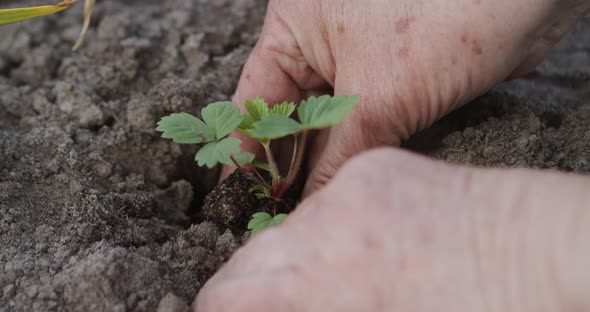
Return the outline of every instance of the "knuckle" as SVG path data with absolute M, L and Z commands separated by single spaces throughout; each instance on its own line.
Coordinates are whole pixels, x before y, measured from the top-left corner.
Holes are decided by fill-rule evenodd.
M 409 131 L 406 123 L 409 112 L 405 104 L 399 101 L 393 101 L 385 100 L 390 97 L 381 97 L 363 96 L 363 100 L 356 108 L 346 124 L 341 127 L 346 133 L 351 143 L 357 146 L 367 148 L 381 146 L 399 145 L 401 139 L 404 139 L 409 136 Z
M 343 166 L 342 171 L 348 175 L 361 176 L 373 176 L 378 175 L 380 176 L 396 170 L 400 166 L 404 166 L 404 161 L 407 157 L 407 153 L 392 147 L 378 147 L 364 152 L 353 158 Z
M 335 173 L 337 169 L 338 165 L 335 161 L 335 158 L 331 158 L 326 160 L 318 166 L 315 169 L 312 175 L 310 180 L 311 186 L 317 189 L 318 188 L 328 183 Z
M 329 182 L 330 178 L 331 177 L 327 175 L 322 173 L 323 174 L 315 174 L 311 177 L 306 186 L 306 193 L 308 194 L 312 194 L 317 191 L 321 189 L 323 187 Z
M 348 127 L 347 129 L 353 137 L 359 137 L 360 135 L 369 133 L 380 134 L 382 133 L 381 128 L 385 128 L 382 125 L 382 120 L 385 112 L 380 111 L 379 107 L 387 106 L 385 105 L 372 105 L 367 101 L 362 102 L 356 107 L 353 115 L 351 115 L 350 120 L 356 127 Z M 377 138 L 380 135 L 376 135 L 371 137 Z

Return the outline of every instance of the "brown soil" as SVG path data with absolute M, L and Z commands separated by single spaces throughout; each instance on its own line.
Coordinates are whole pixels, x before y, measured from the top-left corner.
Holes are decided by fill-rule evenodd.
M 256 202 L 247 191 L 249 183 L 235 175 L 203 202 L 216 183 L 216 172 L 199 169 L 193 161 L 194 147 L 179 146 L 161 138 L 153 130 L 156 121 L 165 114 L 181 111 L 197 114 L 204 104 L 231 97 L 241 68 L 255 42 L 263 19 L 265 0 L 194 0 L 130 1 L 99 1 L 85 47 L 75 54 L 70 51 L 79 31 L 81 5 L 61 15 L 1 28 L 0 47 L 0 311 L 185 311 L 201 286 L 243 241 L 243 227 Z M 549 168 L 585 173 L 590 169 L 590 23 L 587 19 L 581 23 L 539 70 L 525 79 L 505 84 L 406 143 L 407 147 L 454 162 L 485 166 L 515 166 Z M 14 1 L 5 1 L 5 7 L 45 1 Z M 239 190 L 227 190 L 240 185 Z

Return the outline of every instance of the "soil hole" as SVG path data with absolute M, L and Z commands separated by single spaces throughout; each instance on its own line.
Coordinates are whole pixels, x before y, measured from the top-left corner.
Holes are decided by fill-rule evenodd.
M 553 128 L 558 129 L 561 127 L 563 120 L 563 116 L 560 114 L 556 112 L 547 111 L 540 114 L 539 118 L 542 123 L 548 128 Z

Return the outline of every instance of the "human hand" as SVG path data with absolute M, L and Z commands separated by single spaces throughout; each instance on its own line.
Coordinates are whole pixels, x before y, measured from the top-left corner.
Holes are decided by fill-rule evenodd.
M 361 101 L 349 119 L 337 127 L 320 132 L 314 141 L 309 154 L 310 173 L 305 192 L 307 196 L 327 182 L 347 159 L 360 152 L 376 146 L 398 144 L 412 134 L 428 126 L 448 112 L 469 101 L 509 77 L 526 73 L 541 61 L 549 50 L 570 27 L 581 13 L 590 6 L 590 0 L 460 0 L 456 1 L 406 0 L 331 1 L 327 0 L 270 0 L 266 20 L 258 43 L 246 64 L 233 101 L 239 107 L 247 100 L 260 95 L 272 104 L 286 100 L 298 102 L 310 96 L 326 93 L 332 88 L 337 95 L 361 95 Z M 243 140 L 242 149 L 253 152 L 259 151 L 257 143 L 240 136 Z M 230 172 L 225 167 L 223 177 Z
M 590 287 L 590 249 L 588 242 L 590 235 L 590 181 L 585 178 L 556 173 L 545 173 L 523 170 L 475 169 L 452 166 L 392 149 L 383 149 L 361 155 L 347 163 L 327 186 L 304 201 L 301 207 L 280 227 L 267 230 L 239 250 L 221 271 L 206 284 L 195 301 L 197 312 L 344 311 L 535 311 L 589 311 L 590 303 L 587 292 Z

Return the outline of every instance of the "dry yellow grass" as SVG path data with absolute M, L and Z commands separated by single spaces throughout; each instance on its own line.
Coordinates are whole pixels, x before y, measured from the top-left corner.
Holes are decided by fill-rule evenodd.
M 38 6 L 22 8 L 8 9 L 0 10 L 0 26 L 6 25 L 23 21 L 30 19 L 54 14 L 69 8 L 77 2 L 77 0 L 65 0 L 57 4 L 53 5 Z M 83 26 L 79 38 L 72 49 L 74 50 L 78 49 L 82 43 L 89 26 L 92 12 L 96 0 L 86 0 L 84 9 Z

